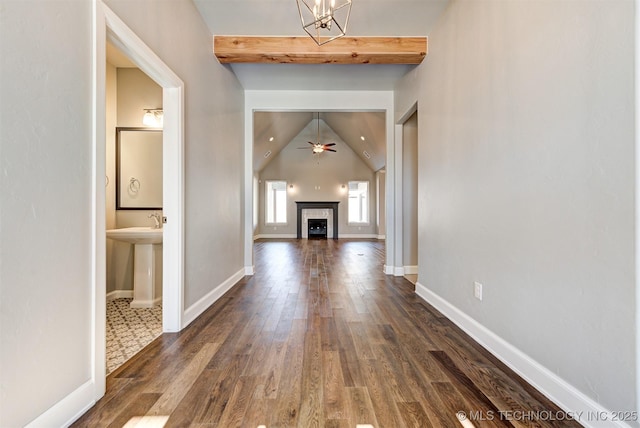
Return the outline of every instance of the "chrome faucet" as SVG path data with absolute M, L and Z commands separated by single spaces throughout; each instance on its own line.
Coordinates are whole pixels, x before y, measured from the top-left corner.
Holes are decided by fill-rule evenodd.
M 154 228 L 157 229 L 161 227 L 161 223 L 162 217 L 160 213 L 156 212 L 149 214 L 148 218 L 153 218 L 154 220 Z

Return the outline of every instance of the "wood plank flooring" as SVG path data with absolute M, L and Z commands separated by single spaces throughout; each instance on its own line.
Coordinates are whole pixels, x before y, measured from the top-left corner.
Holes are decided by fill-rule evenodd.
M 487 352 L 432 307 L 415 295 L 413 285 L 405 279 L 382 274 L 384 243 L 376 241 L 324 240 L 257 241 L 254 248 L 256 275 L 245 278 L 182 332 L 162 335 L 107 378 L 107 394 L 72 426 L 79 427 L 115 427 L 130 426 L 205 427 L 351 427 L 366 423 L 374 427 L 461 427 L 455 413 L 465 412 L 476 427 L 538 427 L 581 426 L 572 420 L 558 420 L 559 409 Z

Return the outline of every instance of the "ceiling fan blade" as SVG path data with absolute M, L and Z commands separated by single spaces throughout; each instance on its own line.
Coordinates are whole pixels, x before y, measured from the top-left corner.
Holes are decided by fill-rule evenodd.
M 337 152 L 336 150 L 328 148 L 323 149 L 326 151 Z
M 329 144 L 324 144 L 324 146 L 334 146 L 337 144 L 335 143 L 327 143 Z
M 316 144 L 310 141 L 308 141 L 308 144 L 314 145 Z
M 297 147 L 297 149 L 309 150 L 309 147 Z

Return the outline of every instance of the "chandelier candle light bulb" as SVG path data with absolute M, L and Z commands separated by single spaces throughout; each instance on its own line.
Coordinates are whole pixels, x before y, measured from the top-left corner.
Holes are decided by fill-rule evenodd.
M 351 0 L 297 0 L 299 12 L 303 28 L 319 46 L 345 35 L 351 7 Z

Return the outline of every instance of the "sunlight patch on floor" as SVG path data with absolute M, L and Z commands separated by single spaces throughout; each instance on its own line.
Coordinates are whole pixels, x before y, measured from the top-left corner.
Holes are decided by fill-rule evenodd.
M 170 416 L 135 416 L 130 419 L 122 428 L 134 428 L 132 427 L 141 428 L 160 428 L 164 427 Z

